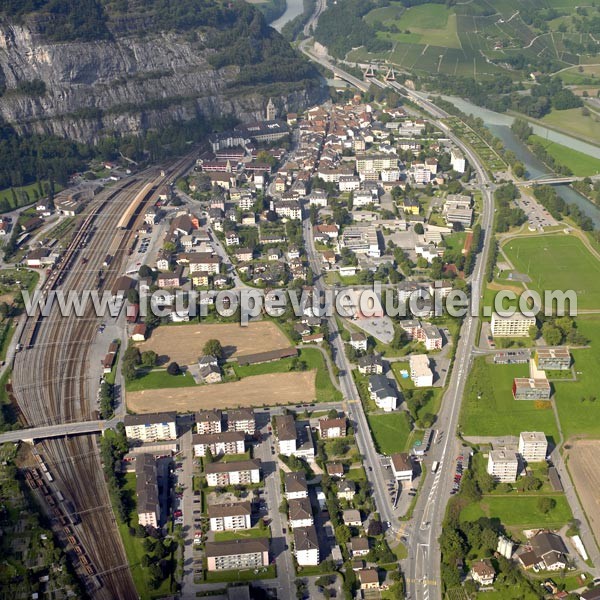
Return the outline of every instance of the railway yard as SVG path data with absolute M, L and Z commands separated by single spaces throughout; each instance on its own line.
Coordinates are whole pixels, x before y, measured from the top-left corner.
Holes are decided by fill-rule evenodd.
M 50 439 L 34 446 L 32 462 L 26 474 L 28 485 L 40 494 L 57 535 L 65 545 L 78 574 L 95 598 L 138 598 L 114 518 L 101 466 L 96 435 L 82 435 L 76 437 Z M 88 351 L 97 333 L 99 319 L 90 303 L 83 318 L 71 318 L 60 315 L 58 306 L 54 306 L 48 316 L 37 315 L 28 317 L 21 335 L 22 350 L 15 357 L 10 391 L 20 412 L 21 419 L 30 427 L 94 419 L 95 399 L 91 397 Z M 174 177 L 188 167 L 191 160 L 187 157 L 172 164 L 163 174 L 157 169 L 149 169 L 99 194 L 83 216 L 82 224 L 58 265 L 45 282 L 43 290 L 47 292 L 60 288 L 66 291 L 110 290 L 121 273 L 120 268 L 131 241 L 133 226 L 147 202 L 154 201 L 165 177 Z M 113 257 L 109 267 L 102 266 L 108 253 Z

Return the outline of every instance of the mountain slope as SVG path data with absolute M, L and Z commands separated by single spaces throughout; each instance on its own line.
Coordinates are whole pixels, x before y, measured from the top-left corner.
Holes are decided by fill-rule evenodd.
M 208 0 L 4 0 L 0 4 L 0 116 L 20 132 L 57 134 L 88 143 L 108 133 L 132 134 L 200 116 L 216 118 L 231 114 L 242 119 L 253 119 L 263 114 L 268 96 L 274 96 L 281 109 L 297 110 L 318 98 L 321 92 L 316 72 L 283 38 L 267 25 L 260 12 L 246 3 Z

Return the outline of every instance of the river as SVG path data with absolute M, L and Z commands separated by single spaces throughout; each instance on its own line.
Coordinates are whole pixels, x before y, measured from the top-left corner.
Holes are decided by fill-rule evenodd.
M 532 179 L 552 172 L 513 134 L 510 128 L 514 119 L 512 116 L 495 112 L 473 104 L 461 98 L 444 96 L 445 99 L 451 102 L 465 114 L 471 114 L 482 119 L 487 127 L 494 135 L 502 140 L 506 148 L 514 152 L 517 157 L 525 166 L 527 179 Z M 590 144 L 536 124 L 531 124 L 535 134 L 549 140 L 569 147 L 573 149 L 600 159 L 600 148 Z M 596 229 L 600 229 L 600 208 L 567 185 L 554 186 L 558 194 L 568 203 L 574 203 L 587 215 L 591 218 Z
M 288 22 L 292 20 L 296 17 L 303 13 L 304 7 L 303 0 L 286 0 L 286 9 L 284 13 L 277 19 L 270 24 L 273 28 L 280 32 L 284 25 Z

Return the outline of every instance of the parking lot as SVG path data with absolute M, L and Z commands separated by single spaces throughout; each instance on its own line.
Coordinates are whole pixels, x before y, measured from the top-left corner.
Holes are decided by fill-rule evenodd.
M 551 216 L 549 212 L 534 199 L 528 196 L 522 195 L 522 197 L 516 201 L 518 206 L 526 213 L 530 228 L 532 228 L 541 230 L 546 227 L 552 227 L 558 225 L 557 221 Z

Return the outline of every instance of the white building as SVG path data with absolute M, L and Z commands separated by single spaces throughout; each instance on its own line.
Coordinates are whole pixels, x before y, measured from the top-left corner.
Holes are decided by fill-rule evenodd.
M 453 170 L 461 174 L 465 172 L 466 168 L 466 163 L 465 158 L 463 154 L 460 150 L 452 148 L 451 153 L 451 165 Z
M 375 374 L 370 376 L 368 385 L 371 399 L 376 403 L 377 407 L 387 412 L 390 412 L 397 409 L 398 397 L 395 391 L 392 387 L 387 377 L 382 374 Z
M 225 431 L 227 432 L 200 434 L 194 434 L 192 437 L 192 443 L 195 457 L 205 457 L 209 448 L 213 456 L 229 454 L 242 454 L 245 450 L 245 433 L 236 431 Z
M 284 484 L 285 496 L 288 501 L 308 497 L 308 487 L 304 471 L 297 471 L 297 472 L 284 473 Z
M 301 527 L 308 527 L 314 524 L 314 520 L 310 500 L 307 498 L 301 498 L 297 499 L 293 499 L 288 501 L 289 526 L 293 529 Z
M 410 355 L 409 362 L 411 379 L 416 387 L 431 387 L 433 384 L 433 373 L 430 368 L 428 355 L 418 354 L 416 355 Z
M 246 485 L 260 482 L 260 476 L 261 462 L 258 458 L 257 460 L 235 461 L 229 463 L 215 462 L 207 464 L 205 468 L 207 485 L 211 487 L 234 485 Z
M 235 502 L 235 503 L 211 505 L 208 506 L 208 514 L 210 522 L 210 530 L 215 531 L 242 530 L 251 528 L 251 502 Z
M 164 413 L 153 413 L 137 415 L 126 415 L 124 418 L 126 437 L 131 440 L 138 440 L 144 442 L 151 442 L 161 440 L 173 440 L 177 438 L 176 425 L 176 412 L 166 412 Z
M 543 462 L 546 458 L 548 443 L 545 434 L 542 432 L 521 432 L 519 438 L 518 452 L 526 462 Z
M 279 453 L 285 456 L 290 456 L 295 454 L 297 449 L 297 435 L 294 417 L 290 415 L 280 415 L 275 417 L 275 425 L 279 448 Z
M 519 458 L 516 452 L 503 449 L 490 451 L 488 461 L 487 472 L 500 482 L 515 482 L 519 471 Z
M 413 475 L 413 467 L 410 456 L 406 453 L 399 453 L 391 455 L 391 466 L 394 477 L 397 481 L 412 481 Z
M 367 336 L 361 332 L 351 333 L 350 340 L 350 344 L 355 350 L 362 351 L 367 351 Z
M 531 327 L 536 325 L 536 320 L 534 316 L 529 317 L 516 311 L 512 316 L 502 316 L 493 311 L 491 322 L 491 332 L 494 337 L 525 337 L 529 336 L 529 332 Z
M 308 527 L 300 527 L 294 529 L 294 552 L 299 566 L 317 566 L 320 561 L 320 557 L 318 539 L 315 527 L 312 526 Z
M 158 527 L 160 519 L 160 507 L 158 491 L 158 484 L 156 462 L 153 456 L 147 452 L 136 457 L 135 471 L 136 477 L 136 488 L 138 520 L 140 525 L 145 526 Z

